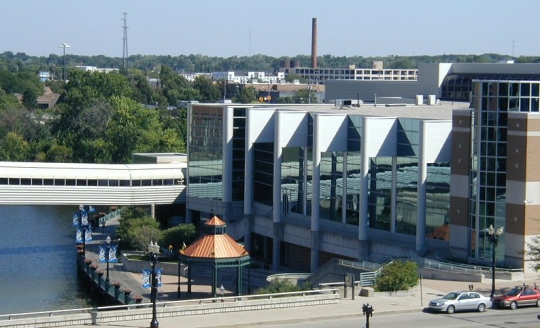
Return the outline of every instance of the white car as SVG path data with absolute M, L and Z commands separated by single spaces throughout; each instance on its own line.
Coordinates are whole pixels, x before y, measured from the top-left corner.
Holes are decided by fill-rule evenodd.
M 429 309 L 433 310 L 446 312 L 450 314 L 454 313 L 456 311 L 475 311 L 484 312 L 486 308 L 491 307 L 492 303 L 490 298 L 479 293 L 470 291 L 453 291 L 441 298 L 435 299 L 429 302 Z

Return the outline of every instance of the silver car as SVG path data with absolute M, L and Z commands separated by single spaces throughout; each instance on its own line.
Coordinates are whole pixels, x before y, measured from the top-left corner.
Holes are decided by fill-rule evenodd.
M 443 311 L 451 314 L 457 311 L 475 310 L 483 313 L 487 307 L 491 307 L 491 299 L 476 292 L 466 291 L 453 291 L 441 298 L 435 299 L 429 302 L 429 309 L 439 311 Z

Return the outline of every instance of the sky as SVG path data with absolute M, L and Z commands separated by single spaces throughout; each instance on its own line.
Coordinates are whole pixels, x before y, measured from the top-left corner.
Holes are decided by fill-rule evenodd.
M 260 54 L 276 57 L 311 54 L 312 19 L 317 18 L 317 54 L 337 56 L 399 56 L 496 53 L 513 56 L 540 56 L 540 44 L 537 37 L 540 0 L 273 0 L 269 1 L 249 0 L 101 0 L 84 1 L 69 0 L 0 0 L 0 53 L 7 51 L 35 56 L 62 55 L 61 42 L 70 44 L 65 53 L 77 55 L 119 57 L 123 56 L 124 12 L 127 20 L 128 55 L 200 55 L 214 57 L 239 57 Z

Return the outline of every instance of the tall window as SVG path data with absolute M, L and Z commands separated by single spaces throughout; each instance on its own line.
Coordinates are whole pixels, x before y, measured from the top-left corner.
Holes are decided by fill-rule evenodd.
M 274 143 L 255 143 L 254 145 L 253 186 L 253 201 L 270 206 L 272 206 L 273 198 L 273 173 Z
M 485 231 L 491 225 L 505 228 L 506 208 L 506 168 L 507 146 L 507 111 L 538 111 L 538 82 L 514 82 L 478 81 L 474 83 L 473 100 L 474 109 L 472 122 L 473 126 L 471 163 L 469 201 L 469 232 L 470 257 L 488 261 L 493 258 L 492 248 Z M 504 246 L 498 248 L 497 257 L 500 259 L 505 257 Z M 500 237 L 499 244 L 504 244 L 504 234 Z
M 204 107 L 193 111 L 191 116 L 190 129 L 189 173 L 188 181 L 189 185 L 189 196 L 222 200 L 222 181 L 223 167 L 222 162 L 223 158 L 222 149 L 222 108 Z

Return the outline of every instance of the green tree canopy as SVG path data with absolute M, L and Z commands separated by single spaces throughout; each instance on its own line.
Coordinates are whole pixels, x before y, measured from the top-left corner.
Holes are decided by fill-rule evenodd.
M 197 76 L 193 83 L 193 87 L 200 93 L 201 97 L 198 101 L 205 102 L 216 102 L 220 99 L 222 94 L 219 87 L 215 84 L 213 82 L 210 78 L 203 76 Z
M 159 245 L 165 248 L 172 246 L 172 247 L 176 254 L 181 250 L 184 244 L 189 245 L 197 239 L 199 235 L 196 230 L 195 225 L 191 224 L 179 224 L 181 225 L 164 230 L 158 242 Z
M 233 101 L 239 103 L 245 104 L 249 104 L 255 102 L 257 99 L 257 92 L 255 88 L 251 86 L 243 86 L 245 87 L 240 87 L 239 93 L 233 98 Z
M 306 89 L 301 89 L 295 92 L 292 98 L 293 103 L 317 103 L 318 101 L 315 93 L 313 89 L 304 88 Z

